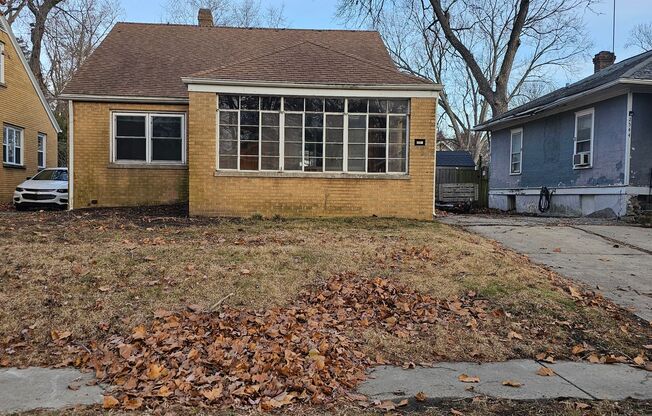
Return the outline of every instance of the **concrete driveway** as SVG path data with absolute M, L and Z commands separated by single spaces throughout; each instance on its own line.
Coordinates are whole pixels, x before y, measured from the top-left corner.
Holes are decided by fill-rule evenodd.
M 601 220 L 581 219 L 561 219 L 530 217 L 492 216 L 450 216 L 441 218 L 441 222 L 464 227 L 468 230 L 497 241 L 508 247 L 526 255 L 534 261 L 548 266 L 565 276 L 587 285 L 646 321 L 652 321 L 652 229 L 624 225 L 620 223 Z

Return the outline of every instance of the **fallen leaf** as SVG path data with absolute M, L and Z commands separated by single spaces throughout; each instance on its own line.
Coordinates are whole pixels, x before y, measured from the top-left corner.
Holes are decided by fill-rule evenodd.
M 397 407 L 404 407 L 408 405 L 408 400 L 406 399 L 404 399 L 400 401 L 397 405 Z
M 586 349 L 583 345 L 579 344 L 573 347 L 571 351 L 573 355 L 578 355 L 586 351 Z
M 542 376 L 552 376 L 555 374 L 553 370 L 549 368 L 545 367 L 541 367 L 536 371 L 537 375 Z
M 214 401 L 221 397 L 223 392 L 223 387 L 224 386 L 220 385 L 219 386 L 214 388 L 210 390 L 204 390 L 202 391 L 202 395 L 210 401 Z
M 52 340 L 56 341 L 68 338 L 72 335 L 72 332 L 68 331 L 62 331 L 52 330 L 51 333 Z
M 132 333 L 132 338 L 136 340 L 141 340 L 146 338 L 147 333 L 146 329 L 144 325 L 140 325 L 135 328 L 134 329 Z
M 123 401 L 123 406 L 125 410 L 137 410 L 141 407 L 143 403 L 143 399 L 139 397 L 131 398 L 124 397 L 126 398 Z
M 555 248 L 554 247 L 553 252 L 557 253 L 561 253 L 562 249 L 561 251 L 561 248 Z
M 154 380 L 159 379 L 162 373 L 162 367 L 157 364 L 153 363 L 151 364 L 150 364 L 146 373 L 147 378 L 151 380 Z
M 102 405 L 103 409 L 111 409 L 116 406 L 119 402 L 115 397 L 111 396 L 104 396 L 103 399 L 103 403 Z
M 157 395 L 160 397 L 168 397 L 173 394 L 173 390 L 172 392 L 167 386 L 162 386 L 159 390 Z
M 582 299 L 582 295 L 581 293 L 576 287 L 572 286 L 568 286 L 569 294 L 570 292 L 571 297 L 578 299 Z
M 512 380 L 506 380 L 502 382 L 503 387 L 504 386 L 508 386 L 511 387 L 518 388 L 522 386 L 522 383 Z
M 474 376 L 470 376 L 466 374 L 462 374 L 458 376 L 458 380 L 461 382 L 466 383 L 479 383 L 480 381 L 479 377 Z
M 464 416 L 464 412 L 463 414 L 462 412 L 455 409 L 450 409 L 451 414 L 457 416 Z
M 588 357 L 588 361 L 591 363 L 595 364 L 602 363 L 602 361 L 598 355 L 596 354 L 592 354 Z
M 389 411 L 391 410 L 395 410 L 396 409 L 396 405 L 391 401 L 384 401 L 382 402 L 376 406 L 377 409 Z
M 640 356 L 637 356 L 633 359 L 634 363 L 640 366 L 644 365 L 645 363 L 645 359 L 643 356 L 639 355 Z
M 519 334 L 514 331 L 510 331 L 508 335 L 508 339 L 514 339 L 523 340 L 523 339 L 522 335 Z
M 585 410 L 590 408 L 591 406 L 588 404 L 580 402 L 576 402 L 575 404 L 575 408 L 578 410 Z
M 423 402 L 426 401 L 427 398 L 424 392 L 419 392 L 415 395 L 415 399 L 419 402 Z

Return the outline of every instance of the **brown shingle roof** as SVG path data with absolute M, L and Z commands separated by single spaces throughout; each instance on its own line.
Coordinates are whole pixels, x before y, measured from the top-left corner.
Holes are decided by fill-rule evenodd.
M 195 77 L 220 80 L 307 83 L 381 85 L 411 84 L 422 85 L 429 81 L 405 74 L 396 69 L 378 33 L 369 31 L 274 29 L 258 29 L 158 24 L 118 23 L 73 78 L 65 89 L 66 94 L 187 98 L 187 87 L 181 82 L 181 77 Z

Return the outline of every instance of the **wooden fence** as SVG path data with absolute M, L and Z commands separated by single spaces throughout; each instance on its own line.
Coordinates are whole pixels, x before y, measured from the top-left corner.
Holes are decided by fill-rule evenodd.
M 475 201 L 480 209 L 488 207 L 488 173 L 486 168 L 482 168 L 477 170 L 472 168 L 437 167 L 436 172 L 436 179 L 435 200 L 439 202 L 451 201 L 454 197 L 452 194 L 455 188 L 449 185 L 464 185 L 459 187 L 460 191 L 463 191 L 464 195 L 460 194 L 467 199 L 467 194 L 472 195 L 469 192 L 469 185 L 473 185 L 477 191 Z

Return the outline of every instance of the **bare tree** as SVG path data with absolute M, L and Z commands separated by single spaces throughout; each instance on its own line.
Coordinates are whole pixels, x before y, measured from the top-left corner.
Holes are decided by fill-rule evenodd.
M 340 0 L 338 12 L 340 17 L 350 23 L 377 28 L 383 36 L 395 61 L 402 69 L 446 85 L 440 99 L 441 109 L 440 126 L 452 130 L 458 148 L 470 150 L 476 158 L 487 153 L 487 139 L 485 133 L 472 131 L 474 126 L 506 111 L 525 96 L 532 97 L 534 93 L 548 91 L 553 72 L 570 69 L 588 47 L 583 24 L 582 13 L 597 0 Z
M 639 48 L 644 51 L 652 50 L 652 23 L 641 23 L 634 26 L 630 32 L 630 36 L 628 41 L 625 46 L 629 47 L 633 46 Z
M 4 6 L 2 13 L 7 20 L 10 27 L 20 14 L 20 13 L 27 3 L 25 0 L 0 0 L 0 6 Z
M 215 25 L 246 27 L 261 27 L 263 26 L 276 28 L 285 26 L 287 22 L 284 15 L 284 6 L 277 7 L 271 6 L 263 8 L 260 0 L 190 0 L 182 2 L 175 0 L 168 0 L 166 7 L 166 20 L 172 23 L 192 24 L 196 21 L 198 8 L 209 8 L 213 13 Z

